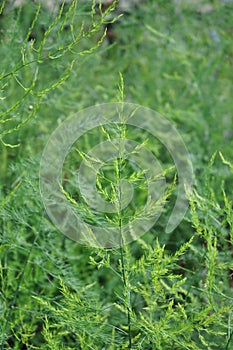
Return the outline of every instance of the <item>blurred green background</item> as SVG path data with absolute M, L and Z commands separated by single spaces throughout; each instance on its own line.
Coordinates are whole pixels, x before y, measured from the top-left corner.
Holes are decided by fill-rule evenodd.
M 214 262 L 223 269 L 216 275 L 216 285 L 221 282 L 224 306 L 226 294 L 232 304 L 232 281 L 231 277 L 232 255 L 231 237 L 232 229 L 232 173 L 230 167 L 223 163 L 218 152 L 222 153 L 225 159 L 232 163 L 233 133 L 233 101 L 232 97 L 233 65 L 233 1 L 146 0 L 133 4 L 129 1 L 123 13 L 121 7 L 102 17 L 98 4 L 94 7 L 91 1 L 69 4 L 50 10 L 43 4 L 38 11 L 38 3 L 28 1 L 22 6 L 15 6 L 11 1 L 1 2 L 2 10 L 0 18 L 0 138 L 0 160 L 1 288 L 0 312 L 2 349 L 58 349 L 62 348 L 87 349 L 124 349 L 123 345 L 126 334 L 119 332 L 115 346 L 104 347 L 104 342 L 111 337 L 112 331 L 107 329 L 103 336 L 86 338 L 86 346 L 81 347 L 72 333 L 79 332 L 71 327 L 69 335 L 54 332 L 54 337 L 49 338 L 53 331 L 53 323 L 47 335 L 45 316 L 49 318 L 51 310 L 47 313 L 34 297 L 43 296 L 44 300 L 58 306 L 63 297 L 59 285 L 59 277 L 75 292 L 95 282 L 94 292 L 88 296 L 90 303 L 85 308 L 100 308 L 100 313 L 117 300 L 124 292 L 124 286 L 120 284 L 120 278 L 111 271 L 118 267 L 118 252 L 112 252 L 110 267 L 106 264 L 108 253 L 81 246 L 65 237 L 53 226 L 44 211 L 38 184 L 40 158 L 44 147 L 54 129 L 68 117 L 87 107 L 97 104 L 119 101 L 119 71 L 124 79 L 125 101 L 139 104 L 156 110 L 175 125 L 184 140 L 193 164 L 198 217 L 203 231 L 216 232 L 218 239 L 218 259 Z M 190 309 L 195 302 L 201 308 L 207 301 L 198 289 L 205 273 L 206 241 L 201 235 L 195 238 L 191 249 L 175 267 L 188 279 L 184 289 L 190 293 Z M 171 212 L 175 197 L 174 193 L 157 225 L 142 239 L 155 249 L 157 237 L 161 244 L 165 243 L 167 255 L 172 254 L 197 231 L 197 224 L 189 211 L 181 224 L 171 235 L 164 234 L 164 228 Z M 195 331 L 191 338 L 197 345 L 191 349 L 231 349 L 231 326 L 221 335 L 217 335 L 212 345 L 204 345 Z M 152 139 L 151 148 L 166 169 L 172 162 L 164 146 Z M 126 331 L 126 317 L 117 310 L 108 312 L 108 322 Z M 127 260 L 133 264 L 144 255 L 144 247 L 136 242 L 130 245 L 131 257 Z M 146 346 L 141 339 L 141 349 L 184 349 L 177 342 L 153 346 L 152 340 Z M 134 301 L 134 314 L 142 312 L 146 306 L 138 295 Z M 105 261 L 101 269 L 90 263 L 90 256 L 95 258 L 98 262 Z M 215 327 L 205 340 L 211 343 Z M 112 25 L 107 24 L 122 13 L 121 17 Z M 89 333 L 94 334 L 99 325 L 98 321 Z M 225 324 L 231 319 L 230 312 L 224 319 Z M 97 139 L 90 136 L 89 142 L 95 144 Z M 73 304 L 66 306 L 69 313 L 77 301 Z M 210 159 L 216 151 L 216 157 L 210 166 Z M 53 322 L 63 329 L 58 318 Z M 229 199 L 227 206 L 222 187 Z M 102 38 L 106 26 L 108 30 L 106 37 Z M 67 166 L 72 165 L 73 159 L 67 160 Z M 140 337 L 140 331 L 135 331 L 135 337 Z M 91 317 L 87 324 L 93 323 Z

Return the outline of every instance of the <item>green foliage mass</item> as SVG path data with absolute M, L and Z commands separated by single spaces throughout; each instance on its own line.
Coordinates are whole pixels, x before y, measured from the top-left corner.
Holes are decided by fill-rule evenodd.
M 107 349 L 179 350 L 186 349 L 233 349 L 232 245 L 233 241 L 232 187 L 233 166 L 232 153 L 233 140 L 232 125 L 232 62 L 233 48 L 231 12 L 233 8 L 232 1 L 193 2 L 187 1 L 145 0 L 121 16 L 114 9 L 118 1 L 105 10 L 95 2 L 75 0 L 51 12 L 36 2 L 27 1 L 23 6 L 15 7 L 6 1 L 1 2 L 0 29 L 0 48 L 1 60 L 0 83 L 0 343 L 1 349 Z M 72 114 L 94 104 L 115 101 L 127 101 L 149 107 L 159 112 L 176 126 L 183 138 L 191 156 L 195 177 L 193 191 L 189 195 L 189 209 L 182 223 L 169 235 L 164 232 L 176 198 L 177 178 L 171 157 L 165 147 L 150 135 L 123 125 L 119 127 L 99 128 L 84 135 L 72 148 L 64 164 L 62 190 L 82 218 L 97 225 L 105 224 L 119 226 L 136 215 L 145 202 L 147 185 L 144 171 L 118 159 L 101 168 L 97 180 L 97 191 L 108 201 L 118 198 L 117 186 L 121 177 L 129 178 L 136 191 L 130 207 L 113 215 L 95 216 L 86 206 L 75 186 L 76 169 L 89 150 L 101 141 L 112 140 L 117 133 L 147 146 L 162 164 L 167 186 L 162 202 L 164 206 L 162 215 L 154 227 L 139 239 L 118 249 L 99 249 L 83 246 L 62 235 L 47 217 L 40 194 L 38 179 L 40 161 L 43 149 L 52 131 Z M 114 43 L 109 46 L 104 28 L 108 22 L 114 22 Z

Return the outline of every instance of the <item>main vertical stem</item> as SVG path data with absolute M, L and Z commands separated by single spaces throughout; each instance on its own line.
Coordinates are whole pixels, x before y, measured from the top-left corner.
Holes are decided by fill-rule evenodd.
M 124 243 L 124 239 L 122 229 L 123 226 L 121 213 L 122 209 L 121 206 L 122 200 L 121 187 L 120 187 L 122 160 L 123 162 L 121 154 L 119 157 L 118 164 L 118 175 L 117 173 L 118 181 L 118 194 L 119 206 L 118 210 L 119 210 L 118 214 L 119 218 L 119 224 L 121 241 L 120 248 L 121 257 L 122 273 L 122 278 L 124 287 L 127 297 L 127 302 L 126 306 L 127 312 L 127 317 L 128 335 L 129 347 L 127 348 L 131 349 L 132 348 L 131 327 L 131 311 L 130 306 L 131 302 L 130 295 L 130 289 L 128 283 L 128 278 L 126 275 L 125 263 L 124 256 L 124 248 L 123 250 Z
M 124 287 L 126 291 L 127 295 L 127 319 L 128 333 L 129 347 L 127 348 L 131 349 L 132 347 L 131 329 L 131 313 L 130 306 L 131 302 L 130 295 L 130 290 L 128 287 L 128 282 L 126 276 L 124 260 L 124 253 L 122 245 L 120 249 L 121 253 L 121 256 L 122 272 L 123 281 Z

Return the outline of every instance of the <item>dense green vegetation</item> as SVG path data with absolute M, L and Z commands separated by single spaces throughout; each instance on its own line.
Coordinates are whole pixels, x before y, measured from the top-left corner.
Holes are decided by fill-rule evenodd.
M 119 18 L 120 13 L 113 10 L 116 3 L 104 10 L 92 1 L 74 1 L 53 11 L 28 0 L 24 6 L 15 8 L 8 2 L 1 2 L 0 31 L 1 70 L 0 75 L 0 330 L 1 349 L 153 349 L 165 350 L 200 349 L 233 349 L 233 296 L 232 291 L 233 223 L 232 204 L 233 168 L 232 149 L 233 145 L 232 88 L 233 70 L 232 1 L 188 1 L 145 0 Z M 194 176 L 194 185 L 189 197 L 189 208 L 182 222 L 169 235 L 165 231 L 177 194 L 179 179 L 166 146 L 147 133 L 123 125 L 96 129 L 86 134 L 75 144 L 65 162 L 63 174 L 63 192 L 84 218 L 97 225 L 105 225 L 106 216 L 98 217 L 87 211 L 76 187 L 76 170 L 86 152 L 101 141 L 111 140 L 117 134 L 146 145 L 159 161 L 168 184 L 162 201 L 165 205 L 161 216 L 153 228 L 135 241 L 118 249 L 92 248 L 71 240 L 58 230 L 47 215 L 40 195 L 39 182 L 40 161 L 44 147 L 54 129 L 71 115 L 96 104 L 117 101 L 134 103 L 156 110 L 173 124 L 182 136 L 191 158 Z M 131 179 L 136 193 L 129 208 L 107 216 L 108 224 L 119 226 L 137 214 L 137 210 L 144 204 L 146 195 L 144 173 L 118 158 L 101 169 L 96 190 L 109 201 L 115 196 L 120 174 Z M 117 21 L 113 27 L 115 40 L 110 46 L 104 28 L 109 21 Z

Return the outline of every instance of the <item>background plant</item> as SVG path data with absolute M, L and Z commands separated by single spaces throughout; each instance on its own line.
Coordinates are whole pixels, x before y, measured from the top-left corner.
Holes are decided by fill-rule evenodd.
M 147 1 L 121 18 L 115 29 L 116 42 L 110 47 L 102 35 L 106 15 L 94 14 L 94 6 L 88 2 L 64 6 L 54 15 L 28 2 L 25 7 L 11 10 L 2 3 L 3 15 L 1 19 L 1 164 L 0 204 L 1 218 L 1 265 L 0 269 L 1 291 L 1 335 L 2 349 L 63 349 L 122 349 L 126 348 L 149 349 L 232 349 L 232 177 L 232 69 L 231 2 L 215 1 L 208 3 L 209 11 L 205 10 L 202 2 L 193 3 L 182 1 Z M 157 110 L 177 126 L 185 141 L 191 155 L 195 174 L 195 189 L 190 199 L 190 210 L 186 218 L 171 235 L 164 235 L 164 229 L 176 195 L 173 191 L 162 216 L 156 226 L 139 240 L 119 250 L 98 250 L 78 245 L 57 232 L 44 212 L 38 187 L 39 162 L 44 145 L 54 128 L 72 113 L 96 103 L 116 101 L 118 92 L 119 71 L 123 73 L 125 85 L 125 99 Z M 72 184 L 72 164 L 77 164 L 81 157 L 74 148 L 64 170 L 64 188 L 76 199 Z M 147 135 L 149 139 L 148 145 L 166 169 L 173 164 L 163 145 Z M 84 151 L 97 142 L 97 136 L 85 135 L 82 145 Z M 142 136 L 129 129 L 128 134 L 142 143 Z M 168 183 L 172 183 L 174 176 L 173 172 L 167 174 Z M 69 175 L 70 183 L 66 181 L 65 175 Z M 103 138 L 107 135 L 96 132 Z

